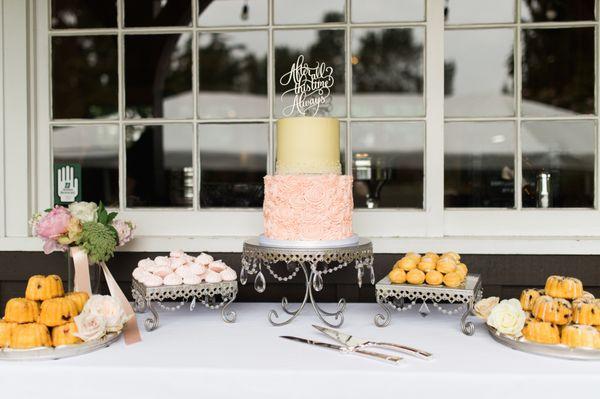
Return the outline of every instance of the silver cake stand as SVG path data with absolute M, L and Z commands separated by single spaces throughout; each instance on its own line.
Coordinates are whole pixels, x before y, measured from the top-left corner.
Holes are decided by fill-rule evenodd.
M 281 326 L 289 323 L 300 314 L 309 299 L 312 306 L 319 319 L 331 327 L 340 327 L 345 319 L 343 315 L 346 305 L 345 299 L 340 299 L 334 311 L 328 311 L 322 308 L 315 300 L 313 291 L 317 292 L 323 290 L 323 276 L 341 269 L 350 265 L 354 266 L 357 272 L 357 281 L 360 288 L 366 268 L 370 274 L 371 285 L 375 283 L 373 267 L 373 250 L 371 241 L 362 237 L 357 244 L 341 247 L 306 248 L 271 246 L 261 245 L 257 237 L 244 241 L 242 259 L 242 267 L 239 280 L 242 285 L 247 283 L 249 275 L 254 275 L 254 289 L 261 294 L 266 288 L 266 283 L 263 271 L 267 272 L 280 282 L 291 280 L 301 269 L 304 274 L 305 280 L 305 295 L 300 305 L 295 309 L 290 308 L 287 297 L 282 298 L 281 305 L 284 312 L 289 316 L 282 321 L 276 309 L 271 310 L 268 315 L 269 322 L 275 326 Z M 287 275 L 283 276 L 274 270 L 276 265 L 287 271 Z

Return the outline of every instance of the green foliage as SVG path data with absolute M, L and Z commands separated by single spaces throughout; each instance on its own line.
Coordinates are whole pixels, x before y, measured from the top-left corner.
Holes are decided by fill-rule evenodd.
M 78 241 L 78 243 L 87 253 L 91 263 L 105 262 L 111 258 L 118 243 L 118 238 L 116 230 L 112 226 L 108 226 L 100 222 L 86 222 L 82 224 L 83 229 L 81 237 Z M 108 220 L 108 215 L 106 215 L 104 220 Z M 106 212 L 103 207 L 102 208 L 106 214 Z

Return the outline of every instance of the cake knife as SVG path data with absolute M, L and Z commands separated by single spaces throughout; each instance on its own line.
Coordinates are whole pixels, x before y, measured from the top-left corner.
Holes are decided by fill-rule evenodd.
M 413 348 L 402 345 L 392 343 L 371 341 L 359 338 L 343 333 L 342 332 L 321 326 L 313 325 L 314 328 L 327 335 L 342 344 L 346 346 L 351 350 L 355 350 L 370 347 L 374 347 L 393 350 L 412 355 L 421 359 L 427 360 L 431 359 L 432 355 L 431 353 L 418 349 Z
M 380 353 L 369 351 L 363 349 L 357 348 L 349 348 L 346 346 L 322 342 L 299 337 L 291 336 L 279 336 L 282 338 L 319 347 L 338 351 L 342 353 L 351 354 L 356 354 L 365 356 L 374 359 L 393 363 L 394 364 L 399 364 L 402 359 L 401 357 Z

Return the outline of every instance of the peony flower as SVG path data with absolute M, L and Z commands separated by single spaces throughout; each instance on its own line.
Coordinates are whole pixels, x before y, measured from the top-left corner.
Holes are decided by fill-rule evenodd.
M 72 243 L 80 239 L 83 229 L 81 223 L 79 219 L 75 217 L 71 217 L 67 230 L 66 234 L 58 238 L 58 243 L 63 245 L 67 245 Z
M 43 250 L 46 255 L 50 254 L 56 251 L 65 252 L 67 251 L 68 247 L 65 245 L 60 244 L 54 239 L 45 239 L 44 241 Z
M 474 306 L 474 312 L 476 316 L 486 321 L 491 311 L 499 302 L 499 297 L 490 297 L 481 300 L 477 302 Z
M 128 221 L 119 220 L 115 220 L 111 223 L 117 232 L 119 241 L 118 245 L 120 246 L 124 245 L 133 239 L 133 230 L 135 226 L 132 222 Z
M 101 316 L 105 321 L 105 328 L 107 332 L 115 332 L 120 331 L 128 320 L 128 318 L 118 301 L 110 295 L 93 295 L 86 303 L 81 313 L 92 313 Z
M 65 208 L 60 206 L 56 206 L 49 212 L 38 220 L 34 227 L 36 236 L 46 240 L 49 239 L 55 239 L 67 232 L 68 227 L 71 217 L 70 212 Z
M 509 300 L 503 300 L 497 305 L 493 307 L 487 319 L 487 324 L 495 328 L 498 332 L 517 337 L 522 336 L 521 332 L 524 326 L 526 319 L 526 315 L 521 306 L 519 300 L 513 298 Z
M 73 216 L 77 217 L 81 222 L 92 222 L 97 221 L 97 210 L 98 206 L 93 202 L 83 202 L 74 202 L 69 205 L 69 210 Z
M 100 313 L 87 312 L 83 312 L 79 315 L 73 318 L 78 330 L 72 334 L 80 338 L 84 341 L 90 341 L 98 339 L 102 337 L 106 334 L 106 320 Z

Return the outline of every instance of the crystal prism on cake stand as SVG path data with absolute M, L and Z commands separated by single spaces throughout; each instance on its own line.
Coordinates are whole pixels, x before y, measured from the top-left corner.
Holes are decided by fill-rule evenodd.
M 244 242 L 242 258 L 242 267 L 239 280 L 242 285 L 247 284 L 249 275 L 254 275 L 254 289 L 261 294 L 266 288 L 265 271 L 281 282 L 291 280 L 302 270 L 305 280 L 305 292 L 303 300 L 298 307 L 294 309 L 290 308 L 287 297 L 283 297 L 281 301 L 282 310 L 289 316 L 283 320 L 276 310 L 271 310 L 268 315 L 269 322 L 276 327 L 288 324 L 300 314 L 309 300 L 316 314 L 322 322 L 332 327 L 338 327 L 343 325 L 346 302 L 343 298 L 339 300 L 334 311 L 325 310 L 315 300 L 314 293 L 323 290 L 323 276 L 349 266 L 353 265 L 357 272 L 357 284 L 361 287 L 364 274 L 368 271 L 371 284 L 375 283 L 373 267 L 373 248 L 370 240 L 361 237 L 357 242 L 342 246 L 333 244 L 328 247 L 322 243 L 317 247 L 300 246 L 291 244 L 287 247 L 279 245 L 267 245 L 258 238 L 253 238 Z M 288 275 L 283 276 L 279 269 L 283 270 Z

